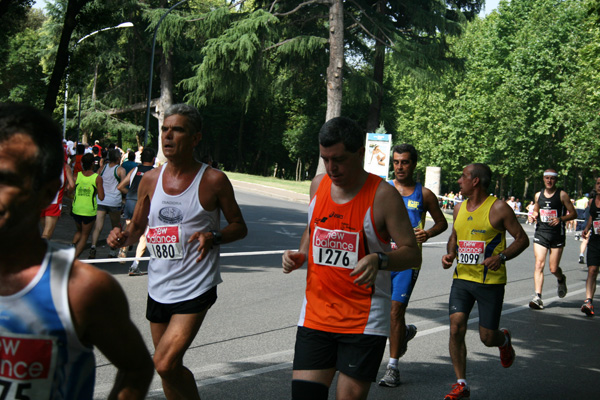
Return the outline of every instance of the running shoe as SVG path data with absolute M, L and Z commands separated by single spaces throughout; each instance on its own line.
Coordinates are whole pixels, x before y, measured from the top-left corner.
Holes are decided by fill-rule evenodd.
M 401 357 L 405 354 L 407 350 L 407 346 L 408 342 L 414 338 L 416 336 L 417 332 L 417 327 L 414 325 L 407 325 L 406 328 L 405 337 L 401 347 L 399 357 Z
M 590 299 L 586 299 L 581 308 L 581 312 L 585 313 L 588 317 L 590 317 L 594 316 L 594 310 L 593 305 Z
M 470 398 L 470 389 L 463 383 L 455 383 L 452 387 L 452 388 L 451 392 L 447 394 L 444 398 L 444 400 L 455 400 L 459 399 Z
M 109 252 L 109 257 L 112 258 L 116 258 L 118 254 L 118 250 L 116 249 L 111 248 Z
M 127 256 L 126 250 L 125 250 L 122 248 L 121 248 L 118 253 L 118 258 L 126 258 Z M 127 262 L 125 261 L 118 261 L 122 264 L 124 264 Z
M 129 276 L 139 276 L 143 275 L 143 274 L 137 265 L 132 265 L 129 269 Z
M 379 384 L 380 386 L 389 387 L 396 387 L 400 385 L 400 377 L 398 368 L 394 368 L 394 367 L 388 365 L 385 373 L 381 380 L 380 379 Z
M 499 347 L 500 351 L 500 357 L 501 363 L 504 368 L 509 368 L 513 364 L 515 357 L 515 352 L 512 346 L 511 338 L 511 334 L 509 330 L 504 328 L 499 329 L 504 333 L 505 337 L 509 340 L 507 344 Z
M 91 249 L 90 247 L 88 259 L 95 259 L 96 257 L 96 249 L 97 248 L 93 247 Z
M 529 304 L 529 307 L 533 309 L 542 310 L 544 307 L 542 299 L 536 294 L 533 297 Z
M 557 289 L 557 293 L 559 298 L 563 298 L 565 297 L 567 293 L 566 277 L 563 273 L 563 277 L 562 282 L 558 281 L 557 282 L 558 284 Z
M 585 264 L 584 257 L 585 256 L 579 256 L 579 264 Z

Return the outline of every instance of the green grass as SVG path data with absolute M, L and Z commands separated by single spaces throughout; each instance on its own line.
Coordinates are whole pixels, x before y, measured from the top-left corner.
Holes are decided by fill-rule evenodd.
M 247 182 L 289 190 L 297 193 L 309 195 L 311 181 L 301 181 L 299 182 L 271 177 L 267 177 L 224 171 L 227 176 L 232 180 Z

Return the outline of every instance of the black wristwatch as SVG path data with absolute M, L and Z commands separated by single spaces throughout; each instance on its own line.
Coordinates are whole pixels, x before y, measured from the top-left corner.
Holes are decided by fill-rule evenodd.
M 501 261 L 501 262 L 505 262 L 507 259 L 506 255 L 503 253 L 499 253 L 498 255 Z
M 213 245 L 220 245 L 222 241 L 222 236 L 221 232 L 215 230 L 211 230 L 210 232 L 213 236 Z
M 379 252 L 377 253 L 378 257 L 378 266 L 379 270 L 385 270 L 388 268 L 389 258 L 386 254 L 382 252 Z

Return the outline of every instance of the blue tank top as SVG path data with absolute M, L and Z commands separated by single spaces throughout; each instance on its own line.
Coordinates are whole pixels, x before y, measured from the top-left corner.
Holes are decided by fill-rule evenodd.
M 74 249 L 61 247 L 52 243 L 48 243 L 48 249 L 39 271 L 35 277 L 24 289 L 10 296 L 0 296 L 0 360 L 2 364 L 0 371 L 0 380 L 7 383 L 3 390 L 8 387 L 8 398 L 13 399 L 18 392 L 32 399 L 92 399 L 95 380 L 95 360 L 92 348 L 86 347 L 79 341 L 72 322 L 67 293 L 68 279 L 74 258 Z
M 412 194 L 408 196 L 402 196 L 405 206 L 408 212 L 409 217 L 413 228 L 418 228 L 423 229 L 424 227 L 425 215 L 423 201 L 423 195 L 422 184 L 417 182 L 414 190 Z M 395 187 L 394 180 L 389 180 L 388 183 Z

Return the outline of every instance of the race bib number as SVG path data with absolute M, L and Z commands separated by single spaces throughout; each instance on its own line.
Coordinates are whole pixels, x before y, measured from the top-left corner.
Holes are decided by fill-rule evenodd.
M 485 249 L 485 241 L 477 241 L 461 240 L 459 241 L 458 258 L 458 262 L 462 264 L 468 264 L 472 265 L 481 264 L 483 261 Z
M 540 218 L 541 222 L 546 223 L 548 223 L 553 219 L 558 217 L 558 211 L 555 209 L 540 209 Z
M 32 399 L 50 399 L 52 392 L 52 386 L 55 373 L 58 352 L 56 338 L 46 336 L 22 335 L 4 332 L 0 334 L 0 399 L 20 399 L 25 400 Z
M 317 226 L 313 235 L 312 246 L 313 261 L 317 264 L 328 266 L 352 269 L 355 267 L 358 261 L 359 233 L 348 232 L 339 230 L 328 230 Z
M 600 235 L 600 221 L 593 221 L 593 228 L 594 232 L 596 235 Z
M 179 225 L 173 225 L 171 226 L 149 227 L 146 233 L 147 247 L 152 258 L 163 259 L 181 259 L 182 255 L 181 230 Z

